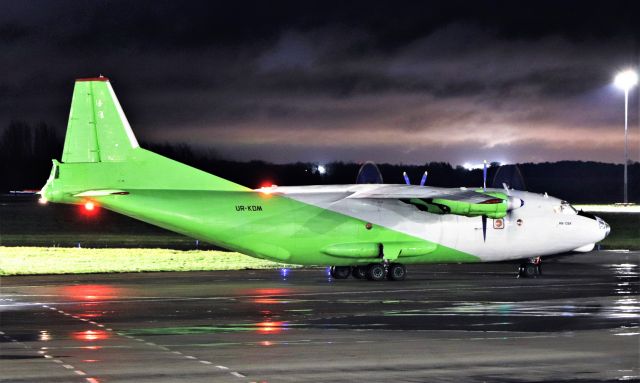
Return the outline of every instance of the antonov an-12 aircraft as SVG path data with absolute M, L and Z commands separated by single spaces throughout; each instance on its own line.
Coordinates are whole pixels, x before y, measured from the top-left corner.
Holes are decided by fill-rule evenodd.
M 596 243 L 608 235 L 610 228 L 602 219 L 576 210 L 567 202 L 549 196 L 508 189 L 439 188 L 414 185 L 372 184 L 271 187 L 254 190 L 140 148 L 107 77 L 76 79 L 61 163 L 54 160 L 50 176 L 41 192 L 43 201 L 91 206 L 96 205 L 160 227 L 255 257 L 291 264 L 331 266 L 331 274 L 336 280 L 353 276 L 360 279 L 379 280 L 403 280 L 406 276 L 405 264 L 520 261 L 520 276 L 540 275 L 539 257 L 571 251 L 590 251 Z

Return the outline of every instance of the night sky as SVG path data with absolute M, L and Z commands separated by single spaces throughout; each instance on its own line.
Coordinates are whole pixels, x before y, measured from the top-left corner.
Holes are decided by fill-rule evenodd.
M 74 78 L 102 74 L 109 77 L 139 140 L 150 142 L 180 142 L 214 150 L 225 158 L 293 162 L 366 161 L 419 164 L 429 161 L 446 161 L 456 164 L 486 160 L 510 163 L 567 160 L 623 161 L 623 92 L 610 85 L 617 70 L 638 65 L 640 33 L 640 1 L 445 1 L 441 2 L 309 1 L 203 1 L 0 1 L 0 130 L 12 120 L 49 123 L 65 131 Z M 635 88 L 631 97 L 631 159 L 640 159 L 640 130 L 637 117 L 640 105 Z

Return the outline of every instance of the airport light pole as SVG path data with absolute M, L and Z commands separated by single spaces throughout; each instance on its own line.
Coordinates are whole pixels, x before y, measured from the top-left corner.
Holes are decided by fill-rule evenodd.
M 632 70 L 626 70 L 617 74 L 614 80 L 614 84 L 619 88 L 623 90 L 625 95 L 625 125 L 624 130 L 625 134 L 624 159 L 624 203 L 628 204 L 628 175 L 627 171 L 628 161 L 628 98 L 629 92 L 638 82 L 638 76 L 636 72 Z

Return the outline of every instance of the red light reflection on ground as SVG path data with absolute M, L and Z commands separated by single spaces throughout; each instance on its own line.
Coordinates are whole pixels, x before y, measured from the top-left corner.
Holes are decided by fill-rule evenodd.
M 122 297 L 122 289 L 113 287 L 108 285 L 74 285 L 64 287 L 63 290 L 64 295 L 75 300 L 103 300 Z
M 257 328 L 257 333 L 262 334 L 277 334 L 282 332 L 287 327 L 287 323 L 280 321 L 263 321 L 265 322 L 260 322 L 256 324 Z
M 281 299 L 271 298 L 257 298 L 253 300 L 254 303 L 263 304 L 276 304 L 285 303 L 286 301 Z
M 86 341 L 95 341 L 108 339 L 110 336 L 106 331 L 98 330 L 87 330 L 85 331 L 72 333 L 72 338 L 77 340 Z
M 97 318 L 102 317 L 103 314 L 100 312 L 92 312 L 90 313 L 81 313 L 76 315 L 83 318 Z
M 288 288 L 265 288 L 261 289 L 255 289 L 251 295 L 278 295 L 285 294 L 289 293 L 292 290 Z

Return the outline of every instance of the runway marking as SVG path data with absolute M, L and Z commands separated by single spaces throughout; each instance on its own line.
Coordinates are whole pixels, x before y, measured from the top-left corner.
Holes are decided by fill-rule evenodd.
M 147 345 L 152 346 L 158 346 L 154 343 L 150 342 L 146 342 Z
M 224 370 L 229 370 L 229 368 L 225 366 L 219 365 L 215 366 L 219 369 Z
M 211 365 L 212 363 L 213 362 L 203 360 L 199 360 L 201 361 L 199 362 L 207 365 Z
M 230 373 L 230 374 L 240 378 L 242 378 L 246 377 L 246 376 L 238 372 L 234 372 L 236 371 Z
M 178 355 L 182 355 L 182 352 L 178 351 L 170 351 L 173 353 Z
M 47 354 L 48 347 L 40 347 L 40 350 L 37 351 L 38 354 L 43 354 L 42 356 L 46 359 L 51 361 L 59 365 L 68 370 L 74 370 L 75 374 L 83 376 L 87 374 L 83 370 L 75 370 L 75 366 L 68 364 L 64 364 L 64 361 L 60 359 L 54 358 L 54 356 Z M 18 344 L 22 345 L 22 347 L 29 350 L 33 350 L 33 348 L 8 336 L 4 332 L 0 332 L 3 337 L 12 341 Z M 87 380 L 88 382 L 93 383 L 98 383 L 95 379 L 93 380 Z
M 185 359 L 198 359 L 194 356 L 187 355 L 183 357 L 187 358 Z

